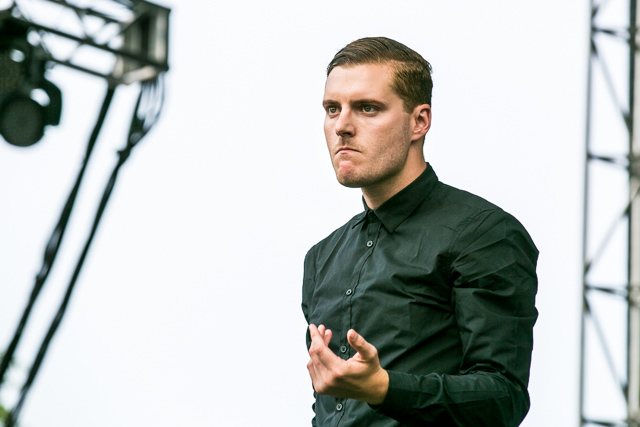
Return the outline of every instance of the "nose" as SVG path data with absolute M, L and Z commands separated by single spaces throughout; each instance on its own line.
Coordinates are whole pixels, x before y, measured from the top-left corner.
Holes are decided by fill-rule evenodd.
M 340 113 L 335 123 L 335 131 L 338 136 L 353 136 L 355 132 L 355 128 L 353 123 L 351 111 L 345 107 Z

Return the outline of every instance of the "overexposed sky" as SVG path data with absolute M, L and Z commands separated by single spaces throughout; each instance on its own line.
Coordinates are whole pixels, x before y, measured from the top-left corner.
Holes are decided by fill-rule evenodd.
M 288 0 L 221 2 L 163 1 L 172 8 L 170 58 L 165 109 L 157 126 L 137 148 L 124 168 L 79 281 L 71 305 L 23 411 L 23 427 L 63 426 L 309 426 L 313 390 L 306 370 L 305 322 L 300 309 L 302 262 L 307 249 L 362 209 L 359 190 L 342 188 L 335 180 L 324 141 L 322 99 L 326 66 L 337 50 L 356 38 L 381 35 L 393 38 L 421 53 L 434 66 L 433 125 L 426 139 L 425 154 L 442 181 L 482 196 L 516 216 L 529 231 L 540 250 L 538 310 L 530 388 L 532 407 L 523 427 L 577 425 L 578 418 L 582 188 L 589 10 L 587 1 L 458 0 L 306 2 Z M 62 125 L 49 129 L 42 142 L 26 150 L 0 143 L 0 291 L 0 348 L 4 348 L 15 327 L 41 263 L 43 250 L 76 174 L 106 87 L 102 80 L 57 66 L 48 76 L 64 91 Z M 96 151 L 61 253 L 17 356 L 17 365 L 0 397 L 9 406 L 67 284 L 118 148 L 123 146 L 137 86 L 119 88 Z

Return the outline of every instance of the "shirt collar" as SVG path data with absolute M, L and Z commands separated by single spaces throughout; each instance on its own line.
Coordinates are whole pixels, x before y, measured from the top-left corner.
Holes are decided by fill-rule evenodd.
M 431 166 L 428 163 L 426 170 L 417 178 L 407 186 L 373 211 L 387 230 L 392 233 L 417 207 L 422 202 L 435 186 L 438 181 L 437 175 Z M 367 214 L 372 211 L 366 204 L 363 197 L 363 203 L 365 211 L 356 216 L 354 226 L 363 221 L 367 218 Z

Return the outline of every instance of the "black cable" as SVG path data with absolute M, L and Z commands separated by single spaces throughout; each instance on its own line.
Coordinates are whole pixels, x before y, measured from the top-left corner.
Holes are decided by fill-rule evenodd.
M 101 201 L 97 210 L 93 225 L 77 264 L 64 297 L 57 312 L 43 341 L 25 382 L 22 388 L 18 401 L 13 409 L 8 415 L 5 426 L 14 427 L 26 398 L 34 381 L 51 341 L 57 330 L 63 318 L 84 262 L 113 189 L 115 185 L 120 168 L 127 160 L 133 147 L 145 136 L 157 120 L 162 106 L 163 94 L 160 77 L 156 80 L 143 82 L 132 119 L 126 146 L 118 152 L 118 161 L 105 188 Z
M 24 310 L 13 337 L 6 351 L 3 355 L 0 364 L 0 389 L 4 381 L 4 378 L 16 350 L 33 307 L 45 283 L 53 265 L 64 235 L 81 183 L 100 131 L 105 119 L 110 104 L 113 98 L 115 87 L 109 87 L 105 96 L 98 118 L 88 142 L 84 160 L 74 185 L 69 195 L 59 219 L 45 248 L 43 264 L 37 276 L 28 302 Z

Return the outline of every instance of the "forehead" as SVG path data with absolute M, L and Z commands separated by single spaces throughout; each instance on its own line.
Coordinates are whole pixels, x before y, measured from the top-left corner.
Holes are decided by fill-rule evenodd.
M 328 76 L 326 81 L 324 99 L 327 100 L 339 100 L 342 98 L 354 99 L 363 98 L 384 98 L 395 97 L 399 99 L 392 88 L 393 68 L 388 64 L 363 64 L 359 65 L 346 67 L 335 67 Z

